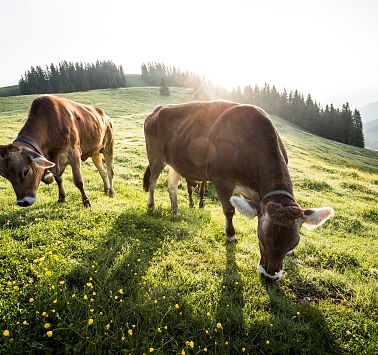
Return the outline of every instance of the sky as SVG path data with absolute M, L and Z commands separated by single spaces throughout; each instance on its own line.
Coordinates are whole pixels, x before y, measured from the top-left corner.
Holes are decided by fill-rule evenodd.
M 306 95 L 309 93 L 324 106 L 332 102 L 338 106 L 347 101 L 356 108 L 378 100 L 378 0 L 236 0 L 105 0 L 67 0 L 63 1 L 43 0 L 1 0 L 0 23 L 0 87 L 17 83 L 23 73 L 32 66 L 58 63 L 63 60 L 90 62 L 109 59 L 123 66 L 126 73 L 139 73 L 142 62 L 161 62 L 203 75 L 213 82 L 228 87 L 270 83 L 280 89 L 297 89 Z

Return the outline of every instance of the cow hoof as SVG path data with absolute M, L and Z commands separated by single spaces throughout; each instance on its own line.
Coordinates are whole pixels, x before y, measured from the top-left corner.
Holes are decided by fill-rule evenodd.
M 293 250 L 289 251 L 286 255 L 286 256 L 293 257 L 295 256 L 295 254 Z
M 226 241 L 230 243 L 237 243 L 238 241 L 236 236 L 235 235 L 233 236 L 226 236 Z
M 189 204 L 189 208 L 190 208 L 194 209 L 194 207 L 195 209 L 194 204 Z
M 199 204 L 199 208 L 203 209 L 204 207 L 204 205 L 203 204 Z
M 109 197 L 113 198 L 114 196 L 114 190 L 109 190 L 107 194 Z
M 92 207 L 91 204 L 90 200 L 88 199 L 90 198 L 85 198 L 87 199 L 83 199 L 83 203 L 84 207 L 88 208 L 91 207 Z
M 64 203 L 65 201 L 65 197 L 59 197 L 58 202 L 59 203 Z
M 179 209 L 177 208 L 173 209 L 172 210 L 173 215 L 174 214 L 178 214 L 179 213 Z

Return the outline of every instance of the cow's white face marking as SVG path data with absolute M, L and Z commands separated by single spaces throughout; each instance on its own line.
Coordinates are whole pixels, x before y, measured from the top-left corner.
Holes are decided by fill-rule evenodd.
M 269 278 L 273 280 L 277 280 L 281 278 L 283 273 L 283 270 L 281 270 L 274 275 L 273 276 L 267 273 L 263 266 L 260 263 L 259 265 L 258 272 L 262 275 L 267 278 Z
M 30 205 L 34 204 L 37 199 L 37 197 L 36 196 L 32 197 L 28 196 L 29 197 L 24 197 L 23 199 L 19 200 L 17 200 L 17 203 L 21 205 L 25 205 L 25 204 L 30 206 Z

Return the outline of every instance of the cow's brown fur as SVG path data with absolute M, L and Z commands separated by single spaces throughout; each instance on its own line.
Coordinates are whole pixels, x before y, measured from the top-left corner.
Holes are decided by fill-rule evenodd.
M 303 221 L 303 211 L 292 198 L 293 190 L 287 164 L 288 160 L 286 151 L 276 130 L 266 113 L 256 106 L 239 104 L 226 101 L 213 101 L 211 102 L 196 102 L 158 107 L 146 118 L 144 128 L 149 164 L 144 177 L 144 188 L 149 191 L 148 209 L 154 209 L 154 189 L 159 175 L 165 164 L 169 165 L 185 178 L 196 181 L 212 181 L 222 205 L 226 220 L 225 233 L 228 241 L 236 241 L 232 220 L 235 209 L 229 201 L 234 191 L 240 191 L 249 201 L 259 219 L 258 235 L 260 240 L 261 259 L 260 264 L 269 275 L 273 275 L 282 269 L 284 255 L 299 243 L 299 229 Z M 170 192 L 173 211 L 177 206 L 177 199 L 174 189 Z M 267 194 L 273 191 L 285 191 L 285 196 L 278 194 L 262 199 Z
M 101 109 L 88 105 L 83 105 L 61 97 L 47 95 L 34 99 L 29 112 L 28 119 L 20 131 L 19 135 L 28 137 L 35 141 L 41 150 L 45 159 L 56 165 L 51 169 L 58 184 L 59 190 L 59 201 L 63 202 L 65 198 L 65 193 L 62 183 L 62 175 L 67 165 L 72 167 L 74 182 L 82 194 L 82 199 L 85 206 L 90 206 L 90 202 L 84 191 L 84 184 L 81 172 L 81 160 L 85 161 L 88 157 L 92 158 L 103 179 L 105 192 L 113 196 L 112 180 L 113 176 L 113 164 L 114 134 L 111 120 Z M 5 159 L 10 159 L 11 163 L 9 167 L 0 168 L 0 174 L 9 179 L 14 187 L 18 200 L 26 196 L 34 196 L 44 171 L 40 166 L 35 181 L 27 183 L 22 179 L 15 178 L 16 173 L 9 170 L 16 169 L 26 169 L 26 164 L 33 165 L 30 155 L 32 148 L 29 144 L 16 140 L 13 145 L 3 146 L 0 150 L 0 162 Z M 17 157 L 6 153 L 9 149 L 16 152 L 20 158 L 24 156 L 28 158 L 19 166 L 12 164 Z M 101 154 L 105 157 L 106 169 L 104 165 Z

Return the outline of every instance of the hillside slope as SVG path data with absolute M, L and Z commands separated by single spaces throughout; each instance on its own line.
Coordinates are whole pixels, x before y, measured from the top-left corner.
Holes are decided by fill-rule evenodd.
M 0 177 L 0 330 L 4 335 L 0 340 L 0 353 L 58 352 L 75 353 L 183 353 L 243 353 L 375 353 L 378 346 L 377 321 L 378 218 L 377 211 L 378 179 L 378 153 L 341 144 L 314 136 L 277 117 L 272 117 L 288 151 L 290 169 L 297 201 L 304 207 L 333 206 L 336 216 L 315 232 L 301 231 L 301 241 L 292 258 L 286 258 L 284 276 L 277 285 L 267 285 L 255 272 L 260 250 L 256 236 L 257 222 L 235 215 L 235 228 L 240 242 L 236 245 L 226 245 L 223 234 L 223 213 L 211 185 L 204 210 L 189 209 L 185 183 L 179 187 L 180 214 L 170 214 L 165 170 L 156 188 L 156 211 L 151 215 L 146 213 L 147 195 L 142 188 L 142 178 L 147 162 L 142 125 L 147 114 L 158 104 L 189 101 L 193 99 L 191 91 L 171 88 L 171 97 L 160 97 L 158 88 L 124 88 L 62 95 L 71 99 L 101 107 L 112 117 L 116 131 L 115 184 L 116 195 L 113 200 L 103 195 L 101 179 L 90 160 L 82 164 L 87 193 L 94 208 L 84 209 L 68 168 L 64 176 L 68 199 L 63 205 L 56 202 L 58 194 L 55 185 L 40 186 L 37 204 L 23 210 L 16 206 L 14 193 L 9 182 Z M 35 96 L 0 97 L 0 144 L 10 143 L 25 121 L 28 109 Z

